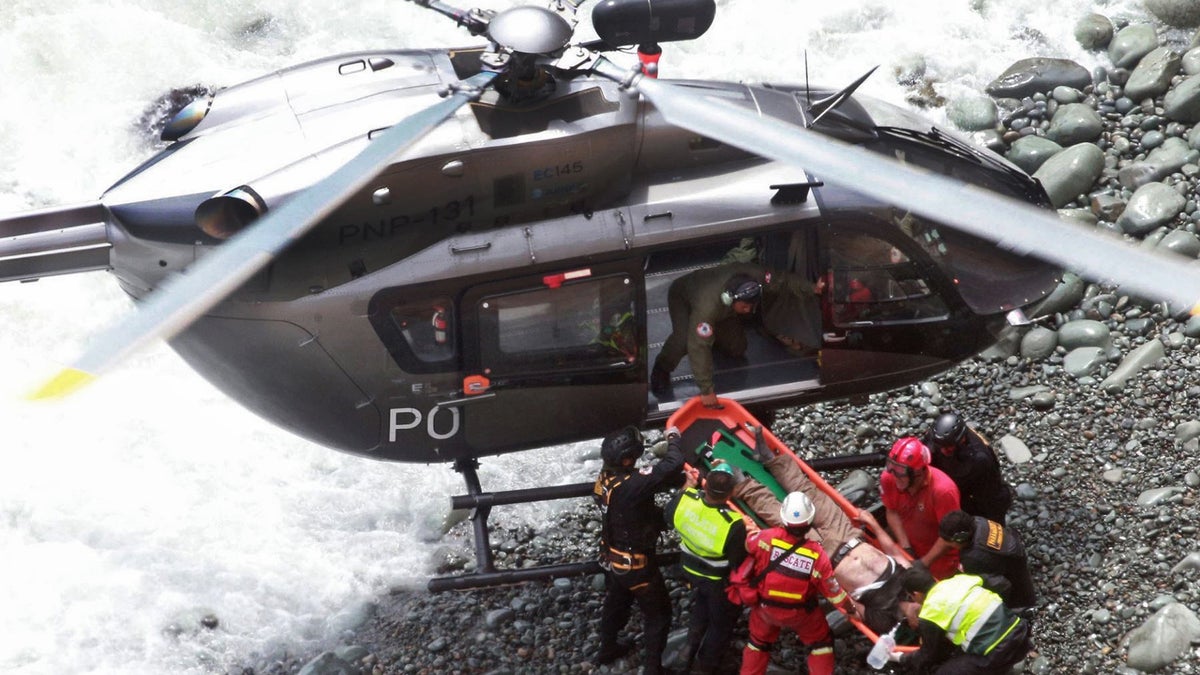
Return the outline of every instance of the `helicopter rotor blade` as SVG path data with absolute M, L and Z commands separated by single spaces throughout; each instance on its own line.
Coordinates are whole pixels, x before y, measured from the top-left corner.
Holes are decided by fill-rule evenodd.
M 161 285 L 137 311 L 100 334 L 73 364 L 59 373 L 30 396 L 35 399 L 65 396 L 87 383 L 129 354 L 156 338 L 170 339 L 220 302 L 261 269 L 290 244 L 302 236 L 365 186 L 391 163 L 398 154 L 434 129 L 470 101 L 477 100 L 496 76 L 495 72 L 482 72 L 455 85 L 447 98 L 402 120 L 374 138 L 363 151 L 332 173 L 270 212 L 181 273 Z
M 989 241 L 1014 252 L 1047 260 L 1095 281 L 1109 281 L 1146 298 L 1167 300 L 1176 306 L 1200 314 L 1200 267 L 1177 255 L 1148 250 L 1122 240 L 1120 235 L 1062 220 L 1057 213 L 894 160 L 862 148 L 735 106 L 724 100 L 652 78 L 643 77 L 600 57 L 592 67 L 597 74 L 639 91 L 672 124 L 737 147 L 760 156 L 804 168 L 826 182 L 839 184 L 888 204 L 894 204 Z

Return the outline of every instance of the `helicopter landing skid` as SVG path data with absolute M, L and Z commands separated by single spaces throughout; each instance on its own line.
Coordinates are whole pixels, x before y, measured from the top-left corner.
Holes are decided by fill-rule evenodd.
M 469 494 L 452 496 L 452 509 L 474 509 L 471 518 L 474 534 L 476 572 L 430 578 L 427 587 L 431 592 L 485 588 L 522 582 L 601 573 L 602 569 L 597 561 L 592 561 L 533 566 L 516 569 L 496 569 L 490 541 L 488 519 L 492 507 L 558 499 L 589 497 L 593 490 L 593 482 L 495 492 L 483 492 L 477 473 L 479 463 L 475 458 L 456 460 L 454 469 L 463 475 Z M 668 565 L 678 561 L 678 552 L 658 554 L 660 565 Z

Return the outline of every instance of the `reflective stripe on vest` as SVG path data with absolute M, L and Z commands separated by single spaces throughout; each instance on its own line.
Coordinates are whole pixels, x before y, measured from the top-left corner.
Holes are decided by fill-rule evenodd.
M 987 620 L 1002 604 L 1001 597 L 982 587 L 982 579 L 977 576 L 960 574 L 935 584 L 926 596 L 918 616 L 935 624 L 942 628 L 952 643 L 961 647 L 966 651 Z M 994 643 L 977 652 L 986 654 L 994 647 Z
M 722 579 L 728 571 L 729 563 L 723 554 L 729 532 L 735 520 L 726 507 L 706 505 L 695 488 L 689 488 L 682 493 L 674 514 L 673 525 L 680 534 L 684 557 L 683 566 L 686 571 L 701 577 L 711 579 Z

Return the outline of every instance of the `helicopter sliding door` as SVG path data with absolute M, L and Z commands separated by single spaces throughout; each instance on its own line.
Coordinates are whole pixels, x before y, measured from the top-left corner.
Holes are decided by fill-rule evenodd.
M 466 372 L 486 379 L 487 396 L 463 407 L 468 444 L 500 450 L 524 447 L 563 438 L 589 438 L 603 435 L 624 424 L 637 423 L 645 414 L 645 356 L 642 352 L 645 338 L 639 268 L 617 265 L 562 269 L 482 284 L 469 289 L 462 298 Z

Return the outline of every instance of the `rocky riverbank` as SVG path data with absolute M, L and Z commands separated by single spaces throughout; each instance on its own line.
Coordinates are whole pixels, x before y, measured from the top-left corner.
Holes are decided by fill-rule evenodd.
M 1200 317 L 1070 276 L 1042 307 L 1035 325 L 1007 333 L 996 348 L 925 384 L 856 401 L 780 412 L 773 429 L 806 457 L 885 450 L 896 437 L 922 431 L 942 408 L 956 407 L 1001 450 L 1004 471 L 1019 493 L 1009 521 L 1024 536 L 1041 596 L 1034 620 L 1037 654 L 1022 666 L 1029 673 L 1197 672 L 1200 660 L 1192 641 L 1200 639 L 1200 542 L 1197 538 L 1200 461 Z M 989 96 L 946 102 L 951 121 L 1041 180 L 1063 214 L 1196 259 L 1200 252 L 1200 124 L 1200 34 L 1195 0 L 1147 0 L 1146 6 L 1163 24 L 1121 24 L 1099 14 L 1080 18 L 1075 35 L 1082 45 L 1106 52 L 1112 66 L 1090 70 L 1060 58 L 1020 61 L 988 87 Z M 397 590 L 378 601 L 371 617 L 335 651 L 246 667 L 245 673 L 636 673 L 637 653 L 608 668 L 591 664 L 603 581 L 593 576 L 484 591 L 431 595 L 419 590 Z M 496 530 L 505 566 L 586 559 L 591 554 L 598 525 L 593 507 L 584 501 L 542 530 Z M 851 631 L 841 631 L 836 646 L 841 673 L 866 673 L 867 642 Z M 456 528 L 449 536 L 445 568 L 470 555 L 470 531 Z M 804 661 L 794 641 L 786 637 L 775 651 L 775 663 L 791 673 Z M 671 577 L 677 628 L 685 624 L 687 590 Z M 911 80 L 915 98 L 931 90 L 918 67 L 897 76 Z M 744 621 L 736 639 L 746 639 Z

